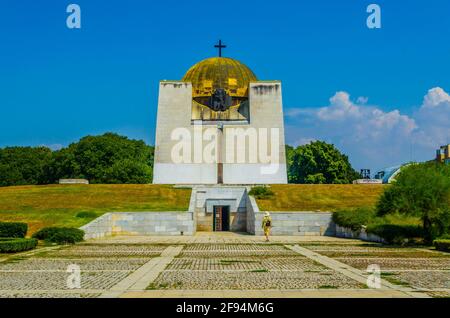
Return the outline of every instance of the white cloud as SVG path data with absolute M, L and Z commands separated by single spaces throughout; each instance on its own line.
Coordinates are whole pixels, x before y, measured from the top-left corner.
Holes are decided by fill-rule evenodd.
M 424 98 L 423 103 L 418 112 L 414 114 L 418 124 L 421 129 L 420 134 L 417 139 L 417 142 L 424 147 L 435 147 L 450 142 L 450 96 L 442 88 L 436 87 L 437 88 L 430 89 Z
M 449 107 L 450 105 L 450 98 L 449 94 L 445 92 L 442 88 L 438 87 L 434 88 L 433 88 L 428 91 L 427 95 L 425 95 L 423 103 L 422 108 L 432 108 L 445 107 Z
M 348 93 L 341 91 L 332 96 L 328 106 L 316 108 L 294 108 L 286 112 L 286 119 L 287 141 L 296 144 L 302 144 L 309 140 L 323 140 L 333 143 L 345 153 L 348 154 L 356 169 L 365 168 L 378 169 L 384 167 L 414 160 L 420 161 L 432 159 L 438 146 L 447 142 L 450 137 L 450 96 L 441 88 L 437 87 L 429 90 L 417 112 L 410 116 L 403 114 L 398 110 L 384 111 L 379 106 L 367 105 L 368 97 L 359 97 L 354 103 Z
M 330 106 L 321 108 L 319 110 L 317 113 L 318 118 L 325 121 L 329 120 L 333 121 L 340 120 L 344 120 L 348 118 L 360 118 L 361 114 L 360 107 L 351 102 L 349 93 L 342 92 L 337 92 L 334 96 L 330 98 Z

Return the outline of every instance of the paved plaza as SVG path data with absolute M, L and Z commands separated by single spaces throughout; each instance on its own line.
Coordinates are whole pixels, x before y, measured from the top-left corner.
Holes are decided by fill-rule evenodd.
M 150 237 L 130 237 L 122 236 L 92 240 L 72 246 L 44 247 L 31 252 L 12 255 L 0 255 L 0 297 L 185 297 L 235 297 L 239 298 L 254 297 L 450 297 L 450 254 L 417 248 L 397 248 L 353 240 L 322 236 L 308 237 L 273 237 L 270 243 L 265 243 L 262 237 L 225 232 L 221 233 L 199 233 L 194 236 Z M 369 288 L 367 282 L 369 265 L 379 266 L 381 273 L 381 288 Z M 74 265 L 80 268 L 80 288 L 70 288 L 67 281 L 72 281 L 74 273 L 67 269 Z

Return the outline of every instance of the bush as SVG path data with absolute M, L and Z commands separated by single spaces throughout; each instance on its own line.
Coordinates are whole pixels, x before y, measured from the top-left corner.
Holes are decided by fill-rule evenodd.
M 76 217 L 81 218 L 95 218 L 97 217 L 97 213 L 90 211 L 83 211 L 78 213 L 77 212 Z
M 37 246 L 38 241 L 36 239 L 32 238 L 4 238 L 0 239 L 0 253 L 12 253 L 30 250 L 33 249 Z
M 260 186 L 255 186 L 257 187 L 253 187 L 249 193 L 249 195 L 251 195 L 258 199 L 265 199 L 270 197 L 274 195 L 273 191 L 266 187 Z
M 359 208 L 354 210 L 345 210 L 334 212 L 332 218 L 334 223 L 342 227 L 349 228 L 353 231 L 360 232 L 363 226 L 367 226 L 372 218 L 375 216 L 375 210 L 368 208 Z
M 417 238 L 422 238 L 424 234 L 423 227 L 416 225 L 410 225 L 388 224 L 374 224 L 367 227 L 367 232 L 377 235 L 383 238 L 387 243 L 394 244 L 402 244 L 406 240 Z
M 12 222 L 0 222 L 0 237 L 13 238 L 24 238 L 26 234 L 28 229 L 28 225 L 26 223 Z
M 43 228 L 37 232 L 33 233 L 33 237 L 40 240 L 44 240 L 47 242 L 62 244 L 72 244 L 83 241 L 84 231 L 75 228 L 59 227 L 46 227 L 48 228 Z
M 437 250 L 443 251 L 446 252 L 450 252 L 450 239 L 437 239 L 439 240 L 434 240 L 434 242 L 433 243 Z
M 423 226 L 423 236 L 425 243 L 430 244 L 437 238 L 448 232 L 450 228 L 450 165 L 442 165 L 434 163 L 425 163 L 421 164 L 414 164 L 402 169 L 395 182 L 385 190 L 378 203 L 377 208 L 378 215 L 382 216 L 394 213 L 419 217 L 421 218 Z

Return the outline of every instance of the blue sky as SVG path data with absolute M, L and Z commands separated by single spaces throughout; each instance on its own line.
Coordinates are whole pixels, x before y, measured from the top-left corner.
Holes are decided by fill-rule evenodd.
M 130 1 L 48 0 L 34 1 L 17 0 L 0 2 L 0 147 L 15 145 L 66 145 L 86 135 L 113 131 L 154 144 L 154 138 L 159 79 L 181 79 L 189 67 L 200 60 L 217 54 L 212 45 L 220 38 L 228 45 L 223 55 L 238 59 L 249 66 L 260 79 L 282 80 L 287 142 L 293 145 L 319 139 L 334 143 L 349 156 L 356 169 L 367 168 L 376 169 L 410 160 L 425 160 L 434 157 L 434 149 L 450 139 L 450 18 L 450 2 L 446 0 L 410 1 L 317 0 L 313 1 L 156 1 L 140 0 Z M 75 30 L 66 28 L 66 8 L 71 2 L 81 6 L 82 29 Z M 381 5 L 382 28 L 374 30 L 366 27 L 366 8 L 371 2 Z

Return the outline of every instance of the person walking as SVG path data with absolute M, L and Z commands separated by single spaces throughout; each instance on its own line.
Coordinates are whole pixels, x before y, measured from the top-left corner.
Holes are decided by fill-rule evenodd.
M 269 212 L 265 212 L 265 216 L 263 218 L 262 222 L 262 226 L 264 233 L 264 234 L 266 238 L 266 242 L 270 241 L 269 240 L 270 231 L 272 226 L 272 221 Z

